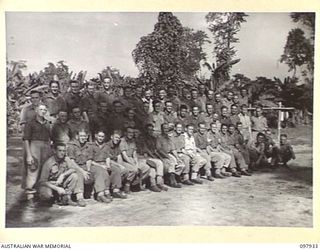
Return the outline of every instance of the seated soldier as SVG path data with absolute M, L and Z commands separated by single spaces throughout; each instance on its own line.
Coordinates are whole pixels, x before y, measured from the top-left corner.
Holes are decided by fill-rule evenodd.
M 265 144 L 266 139 L 264 134 L 260 132 L 257 135 L 256 140 L 249 143 L 248 142 L 248 146 L 250 161 L 250 170 L 255 171 L 259 169 L 268 165 L 268 161 L 265 152 L 266 145 Z
M 131 184 L 134 180 L 137 174 L 137 171 L 135 167 L 130 164 L 127 163 L 122 160 L 121 151 L 119 145 L 120 145 L 121 135 L 122 134 L 120 130 L 114 130 L 111 135 L 111 139 L 106 144 L 107 157 L 106 162 L 107 168 L 119 168 L 121 173 L 123 190 L 126 194 L 130 194 L 130 186 Z M 117 197 L 113 193 L 113 197 L 117 198 L 121 198 L 122 197 Z
M 180 176 L 183 171 L 185 167 L 183 162 L 182 161 L 177 155 L 174 144 L 173 144 L 172 140 L 169 135 L 170 133 L 169 125 L 167 123 L 163 123 L 161 126 L 162 134 L 157 138 L 156 145 L 157 152 L 164 164 L 164 172 L 169 175 L 169 186 L 173 187 L 174 188 L 182 188 L 181 184 L 177 183 L 176 178 L 176 176 Z
M 66 159 L 66 145 L 62 143 L 58 143 L 54 145 L 54 155 L 49 158 L 43 165 L 40 177 L 39 184 L 39 194 L 41 201 L 48 202 L 52 203 L 55 196 L 60 202 L 61 205 L 76 205 L 82 207 L 86 206 L 83 197 L 83 181 L 79 181 L 79 179 L 84 177 L 78 173 L 69 159 Z M 75 194 L 77 198 L 77 202 L 76 203 L 71 200 L 71 194 Z
M 285 134 L 281 134 L 280 137 L 280 146 L 278 150 L 278 154 L 279 160 L 278 164 L 287 167 L 287 162 L 291 160 L 296 158 L 292 147 L 288 141 L 287 143 L 287 135 Z
M 110 203 L 111 199 L 104 194 L 108 194 L 108 190 L 110 185 L 110 179 L 107 173 L 104 168 L 93 165 L 92 166 L 93 152 L 91 145 L 88 142 L 88 132 L 84 130 L 79 130 L 76 137 L 77 139 L 70 141 L 67 148 L 67 155 L 79 168 L 82 173 L 86 173 L 90 178 L 85 179 L 83 184 L 91 185 L 93 182 L 93 186 L 96 196 L 97 202 Z
M 169 124 L 169 126 L 173 128 L 174 127 L 174 123 L 177 117 L 177 113 L 173 110 L 173 105 L 171 101 L 166 101 L 165 104 L 164 113 L 163 111 L 164 121 Z
M 133 182 L 132 185 L 134 185 L 138 184 L 139 186 L 140 191 L 144 191 L 145 189 L 143 185 L 143 183 L 149 176 L 150 171 L 150 167 L 146 164 L 144 162 L 138 161 L 137 152 L 137 148 L 134 137 L 134 133 L 135 129 L 131 127 L 128 127 L 125 132 L 125 136 L 121 139 L 119 147 L 121 152 L 122 158 L 122 159 L 125 163 L 129 164 L 134 168 L 137 173 L 137 183 Z
M 209 172 L 211 167 L 211 163 L 208 164 L 207 160 L 203 157 L 202 157 L 200 153 L 202 153 L 200 149 L 196 147 L 193 131 L 194 131 L 194 125 L 192 124 L 188 124 L 186 128 L 185 139 L 185 149 L 186 153 L 191 159 L 192 170 L 191 177 L 191 182 L 195 183 L 196 184 L 202 184 L 202 181 L 200 180 L 199 171 L 203 166 L 207 174 Z M 209 178 L 209 180 L 214 180 L 211 178 Z
M 81 113 L 80 107 L 76 106 L 71 109 L 72 118 L 67 122 L 71 130 L 71 140 L 75 139 L 76 136 L 79 130 L 84 130 L 89 131 L 89 125 L 87 121 L 82 118 Z
M 51 131 L 51 137 L 54 144 L 59 143 L 67 143 L 71 140 L 72 134 L 71 128 L 67 122 L 68 118 L 68 114 L 66 110 L 59 110 L 58 113 L 58 118 L 54 124 L 53 125 Z
M 164 174 L 164 167 L 163 162 L 159 159 L 161 158 L 158 154 L 157 150 L 156 149 L 156 143 L 157 139 L 154 135 L 154 129 L 152 124 L 147 124 L 146 127 L 146 134 L 139 139 L 140 143 L 137 143 L 138 149 L 140 148 L 141 153 L 146 159 L 147 164 L 152 168 L 155 169 L 156 175 L 156 181 L 157 187 L 161 189 L 160 190 L 166 191 L 169 189 L 168 188 L 164 186 L 164 182 L 163 178 Z
M 108 147 L 106 143 L 105 142 L 105 135 L 103 131 L 97 131 L 95 135 L 95 141 L 91 144 L 93 152 L 92 165 L 95 166 L 105 169 L 106 172 L 109 177 L 110 181 L 110 185 L 105 191 L 105 195 L 110 199 L 112 198 L 111 195 L 116 198 L 123 198 L 123 199 L 127 198 L 125 194 L 123 194 L 120 190 L 122 186 L 121 179 L 121 171 L 118 167 L 114 167 L 109 164 L 107 164 L 107 158 L 109 157 L 108 152 Z M 108 188 L 110 188 L 110 193 Z
M 232 158 L 231 156 L 223 152 L 220 147 L 220 138 L 218 130 L 219 130 L 216 124 L 217 123 L 211 123 L 211 128 L 209 132 L 208 133 L 207 139 L 209 144 L 209 151 L 212 155 L 213 152 L 217 154 L 217 153 L 223 158 L 222 167 L 221 169 L 217 169 L 215 172 L 215 177 L 218 178 L 230 177 L 232 175 L 231 173 L 226 171 L 229 168 Z
M 188 107 L 186 105 L 182 104 L 180 107 L 177 117 L 174 122 L 176 124 L 178 123 L 182 124 L 183 130 L 184 132 L 186 125 L 187 125 L 189 120 Z
M 241 165 L 244 166 L 246 165 L 248 166 L 250 162 L 248 153 L 246 149 L 240 146 L 241 141 L 242 141 L 240 136 L 239 135 L 236 131 L 235 126 L 232 124 L 231 124 L 228 129 L 229 134 L 230 138 L 230 147 L 232 148 L 235 155 L 236 159 L 239 158 L 238 160 L 241 170 Z M 247 172 L 247 168 L 245 167 L 243 167 L 240 174 L 250 176 L 251 174 Z M 243 163 L 244 160 L 245 165 Z
M 173 136 L 172 135 L 172 140 L 176 149 L 178 155 L 180 159 L 184 162 L 185 168 L 182 173 L 181 175 L 182 179 L 181 183 L 187 185 L 194 185 L 194 183 L 189 180 L 190 169 L 191 163 L 191 159 L 187 154 L 185 148 L 185 136 L 183 132 L 183 127 L 181 123 L 176 123 L 175 126 L 175 132 Z M 198 166 L 195 166 L 193 170 L 198 173 Z
M 212 150 L 209 144 L 208 137 L 207 129 L 206 128 L 205 123 L 199 123 L 198 128 L 198 132 L 194 135 L 196 147 L 200 149 L 200 155 L 207 160 L 206 171 L 206 175 L 208 180 L 213 180 L 211 172 L 211 169 L 213 169 L 214 173 L 217 178 L 224 178 L 224 177 L 221 173 L 225 159 L 224 158 L 221 154 Z M 213 167 L 212 165 L 211 163 L 213 163 Z
M 49 93 L 43 98 L 46 105 L 48 109 L 49 114 L 54 117 L 57 118 L 59 110 L 66 110 L 66 105 L 65 101 L 60 92 L 60 85 L 59 81 L 52 80 L 49 84 Z

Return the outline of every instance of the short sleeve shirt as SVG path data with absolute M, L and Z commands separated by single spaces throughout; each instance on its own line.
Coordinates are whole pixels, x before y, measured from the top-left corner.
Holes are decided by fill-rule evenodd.
M 109 156 L 108 147 L 106 143 L 101 144 L 103 145 L 98 145 L 98 143 L 94 142 L 91 145 L 92 148 L 93 158 L 92 160 L 98 163 L 105 162 L 106 160 Z
M 251 117 L 252 125 L 252 129 L 256 131 L 262 132 L 268 127 L 267 125 L 267 121 L 265 117 L 263 116 L 258 117 L 254 116 Z
M 50 138 L 50 127 L 49 122 L 45 120 L 45 122 L 44 123 L 40 123 L 38 120 L 34 119 L 29 122 L 26 123 L 24 130 L 23 136 L 23 140 L 30 140 L 28 141 L 37 140 L 42 141 L 49 142 Z
M 127 156 L 129 157 L 133 157 L 133 153 L 137 151 L 136 143 L 133 141 L 128 141 L 125 137 L 121 139 L 119 147 L 120 147 L 120 151 L 122 152 L 126 151 Z
M 88 160 L 92 160 L 93 158 L 93 151 L 91 146 L 88 142 L 83 145 L 80 145 L 79 141 L 75 140 L 72 140 L 68 145 L 67 150 L 67 154 L 69 158 L 74 160 L 80 167 L 85 165 Z
M 66 172 L 69 168 L 69 166 L 65 159 L 58 161 L 56 160 L 55 156 L 51 156 L 51 157 L 47 159 L 42 168 L 39 182 L 42 183 L 49 181 L 56 181 L 60 175 Z
M 201 149 L 206 149 L 208 145 L 207 133 L 201 134 L 199 132 L 194 135 L 194 136 L 196 147 L 197 147 Z
M 170 138 L 162 135 L 157 138 L 157 149 L 161 150 L 168 154 L 172 152 L 172 151 L 176 149 L 175 148 L 174 144 L 171 138 Z
M 118 157 L 121 153 L 121 151 L 119 145 L 118 143 L 118 145 L 114 145 L 112 141 L 108 141 L 106 144 L 106 147 L 107 155 L 111 160 L 116 161 L 117 161 Z

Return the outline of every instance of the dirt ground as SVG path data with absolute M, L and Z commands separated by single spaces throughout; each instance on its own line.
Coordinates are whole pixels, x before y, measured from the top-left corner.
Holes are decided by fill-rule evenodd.
M 266 226 L 289 227 L 313 227 L 312 160 L 312 126 L 301 126 L 297 128 L 290 128 L 283 131 L 287 133 L 296 153 L 297 159 L 289 163 L 289 168 L 280 168 L 272 171 L 267 169 L 256 172 L 250 177 L 219 179 L 212 182 L 204 181 L 204 185 L 185 186 L 181 189 L 174 189 L 170 188 L 168 192 L 154 193 L 150 191 L 134 193 L 125 200 L 115 200 L 110 204 L 102 204 L 89 199 L 86 208 L 72 207 L 61 207 L 57 205 L 47 208 L 28 209 L 23 206 L 23 191 L 20 187 L 20 170 L 22 158 L 21 148 L 22 144 L 20 138 L 8 138 L 7 153 L 6 217 L 6 227 L 63 227 L 86 226 L 168 226 L 191 225 L 216 226 Z

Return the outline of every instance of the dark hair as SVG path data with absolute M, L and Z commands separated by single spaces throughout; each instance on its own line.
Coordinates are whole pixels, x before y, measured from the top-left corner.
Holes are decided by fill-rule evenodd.
M 49 83 L 49 87 L 51 88 L 52 84 L 55 83 L 57 84 L 59 89 L 60 89 L 60 85 L 59 81 L 53 80 L 52 79 Z
M 61 111 L 62 112 L 68 113 L 69 112 L 65 109 L 61 109 L 58 111 L 58 115 Z
M 30 93 L 30 95 L 35 94 L 33 93 L 38 93 L 40 95 L 41 92 L 38 90 L 31 90 Z
M 190 123 L 186 125 L 186 128 L 193 127 L 194 129 L 195 125 L 192 123 Z
M 239 107 L 243 108 L 247 108 L 249 106 L 247 104 L 243 104 Z
M 280 133 L 280 137 L 284 137 L 287 138 L 288 137 L 287 134 L 282 133 L 281 135 Z
M 199 121 L 198 126 L 200 129 L 200 125 L 204 125 L 205 127 L 205 123 L 204 122 L 200 122 Z
M 105 132 L 103 130 L 99 129 L 95 132 L 95 136 L 96 135 L 100 133 L 103 133 L 105 136 Z
M 233 104 L 232 103 L 231 108 L 233 107 L 237 107 L 238 109 L 238 105 L 237 104 Z
M 80 82 L 77 80 L 71 80 L 70 83 L 70 87 L 72 83 L 76 83 L 80 85 Z
M 223 127 L 227 127 L 228 129 L 228 125 L 224 123 L 221 124 L 221 130 L 222 128 Z
M 189 108 L 185 105 L 184 104 L 180 105 L 180 109 L 179 107 L 180 111 L 182 109 L 187 109 Z
M 55 150 L 56 149 L 60 146 L 63 147 L 61 146 L 66 147 L 68 146 L 64 143 L 57 142 L 57 144 L 56 142 L 53 146 Z

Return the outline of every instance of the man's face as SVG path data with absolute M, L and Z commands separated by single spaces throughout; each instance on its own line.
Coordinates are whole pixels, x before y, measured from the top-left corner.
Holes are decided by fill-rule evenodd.
M 111 139 L 113 144 L 116 145 L 118 145 L 120 141 L 120 137 L 121 138 L 119 134 L 113 134 L 112 136 L 111 134 Z
M 134 129 L 128 128 L 126 134 L 127 139 L 132 140 L 134 137 Z
M 169 131 L 169 125 L 167 124 L 163 124 L 162 127 L 163 134 L 168 135 Z
M 199 89 L 198 87 L 199 91 L 199 92 L 202 96 L 205 92 L 205 86 L 203 85 L 199 85 Z
M 100 133 L 96 134 L 95 139 L 96 137 L 96 141 L 100 144 L 102 144 L 104 142 L 105 138 L 105 134 L 102 132 L 98 132 Z
M 248 114 L 248 108 L 246 107 L 242 107 L 241 110 L 243 114 Z
M 147 129 L 147 134 L 150 136 L 152 136 L 154 132 L 154 127 L 152 126 L 148 126 Z
M 235 132 L 235 127 L 234 126 L 230 126 L 228 129 L 229 133 L 232 134 Z
M 130 88 L 125 88 L 124 91 L 124 96 L 126 97 L 130 97 L 132 93 L 132 89 Z
M 105 78 L 103 81 L 103 86 L 106 91 L 108 91 L 110 89 L 111 83 L 111 79 L 109 78 Z
M 238 110 L 237 106 L 232 106 L 231 109 L 231 113 L 232 115 L 236 115 L 238 112 Z
M 181 134 L 183 130 L 183 128 L 181 124 L 178 124 L 175 126 L 175 130 L 177 134 Z
M 120 103 L 115 103 L 114 105 L 114 109 L 116 113 L 121 113 L 122 109 L 122 104 Z
M 216 102 L 220 102 L 221 100 L 221 95 L 220 94 L 216 94 L 215 97 Z
M 219 119 L 219 115 L 216 113 L 214 113 L 213 116 L 213 120 L 215 121 Z
M 227 117 L 228 112 L 228 108 L 222 108 L 221 113 L 221 115 L 225 117 L 226 115 Z
M 238 95 L 234 95 L 233 98 L 233 102 L 236 104 L 240 103 L 239 102 L 239 96 Z
M 204 134 L 206 132 L 206 128 L 204 124 L 199 124 L 199 132 L 200 134 Z
M 167 102 L 165 105 L 166 110 L 170 113 L 171 111 L 172 113 L 173 107 L 173 106 L 171 102 Z
M 151 90 L 147 90 L 147 92 L 146 90 L 144 95 L 147 100 L 150 100 L 151 98 L 151 94 L 152 96 Z
M 39 105 L 40 101 L 40 94 L 38 93 L 32 93 L 31 96 L 31 101 L 32 105 L 37 106 Z
M 159 97 L 162 101 L 164 99 L 166 95 L 166 91 L 164 90 L 160 90 L 159 93 Z
M 281 136 L 280 139 L 280 143 L 282 144 L 286 144 L 287 142 L 287 137 L 283 136 Z
M 212 132 L 215 133 L 217 133 L 218 129 L 216 124 L 211 124 L 211 128 L 210 126 Z
M 227 97 L 228 100 L 232 100 L 233 98 L 233 93 L 232 92 L 228 92 Z
M 81 117 L 81 112 L 80 108 L 73 108 L 72 111 L 73 117 L 76 119 L 80 119 Z
M 213 112 L 213 107 L 210 103 L 210 105 L 206 105 L 206 109 L 208 114 L 211 115 Z
M 132 120 L 134 119 L 135 115 L 135 114 L 134 110 L 132 110 L 130 109 L 127 114 L 128 118 Z
M 194 129 L 193 126 L 188 126 L 187 129 L 187 134 L 190 136 L 194 135 L 193 134 Z
M 147 102 L 143 103 L 143 109 L 147 114 L 149 111 L 149 103 L 145 103 Z
M 134 138 L 137 138 L 135 139 L 139 138 L 139 137 L 141 133 L 139 129 L 135 129 L 134 132 Z
M 59 87 L 57 83 L 52 83 L 51 86 L 50 90 L 53 94 L 57 94 L 59 91 Z
M 259 143 L 263 143 L 264 141 L 264 136 L 260 135 L 258 136 L 257 137 L 257 142 Z
M 198 116 L 199 112 L 199 108 L 197 107 L 193 107 L 192 109 L 192 113 L 194 116 Z
M 79 83 L 75 82 L 74 82 L 72 83 L 71 84 L 71 92 L 74 94 L 78 94 L 80 90 L 80 88 Z
M 262 115 L 262 109 L 261 108 L 257 108 L 256 111 L 257 115 L 260 116 Z
M 237 130 L 242 131 L 242 127 L 243 128 L 241 123 L 238 123 L 237 126 Z
M 135 95 L 140 98 L 141 96 L 142 98 L 142 95 L 143 91 L 141 87 L 137 87 L 135 90 Z
M 100 103 L 100 107 L 99 107 L 101 112 L 104 114 L 107 113 L 108 109 L 108 107 L 107 103 Z
M 44 117 L 46 115 L 47 111 L 47 109 L 45 105 L 39 105 L 36 110 L 37 115 L 41 117 Z
M 88 85 L 87 88 L 88 93 L 91 95 L 95 94 L 94 93 L 94 86 L 92 85 Z
M 182 118 L 186 117 L 187 113 L 187 109 L 183 108 L 181 109 L 180 110 L 180 115 Z
M 242 89 L 241 92 L 241 93 L 242 96 L 246 96 L 247 94 L 247 90 L 246 89 Z
M 61 123 L 64 124 L 66 123 L 68 119 L 68 115 L 67 112 L 61 111 L 60 111 L 58 115 L 58 117 Z
M 156 103 L 154 106 L 154 110 L 157 112 L 160 112 L 161 110 L 161 104 L 160 103 Z
M 173 88 L 168 88 L 168 95 L 170 96 L 174 96 L 175 94 L 175 89 Z
M 214 92 L 211 90 L 209 90 L 207 94 L 207 99 L 209 100 L 213 100 L 214 96 Z
M 86 141 L 87 143 L 88 136 L 86 132 L 82 131 L 78 133 L 78 139 L 81 144 L 85 143 Z
M 194 90 L 192 92 L 191 90 L 191 95 L 192 99 L 197 99 L 198 97 L 198 91 Z
M 55 150 L 55 154 L 57 158 L 57 159 L 61 160 L 65 158 L 66 154 L 66 146 L 57 146 L 57 148 Z
M 224 125 L 222 125 L 221 130 L 222 133 L 225 134 L 227 133 L 228 129 L 228 127 Z

